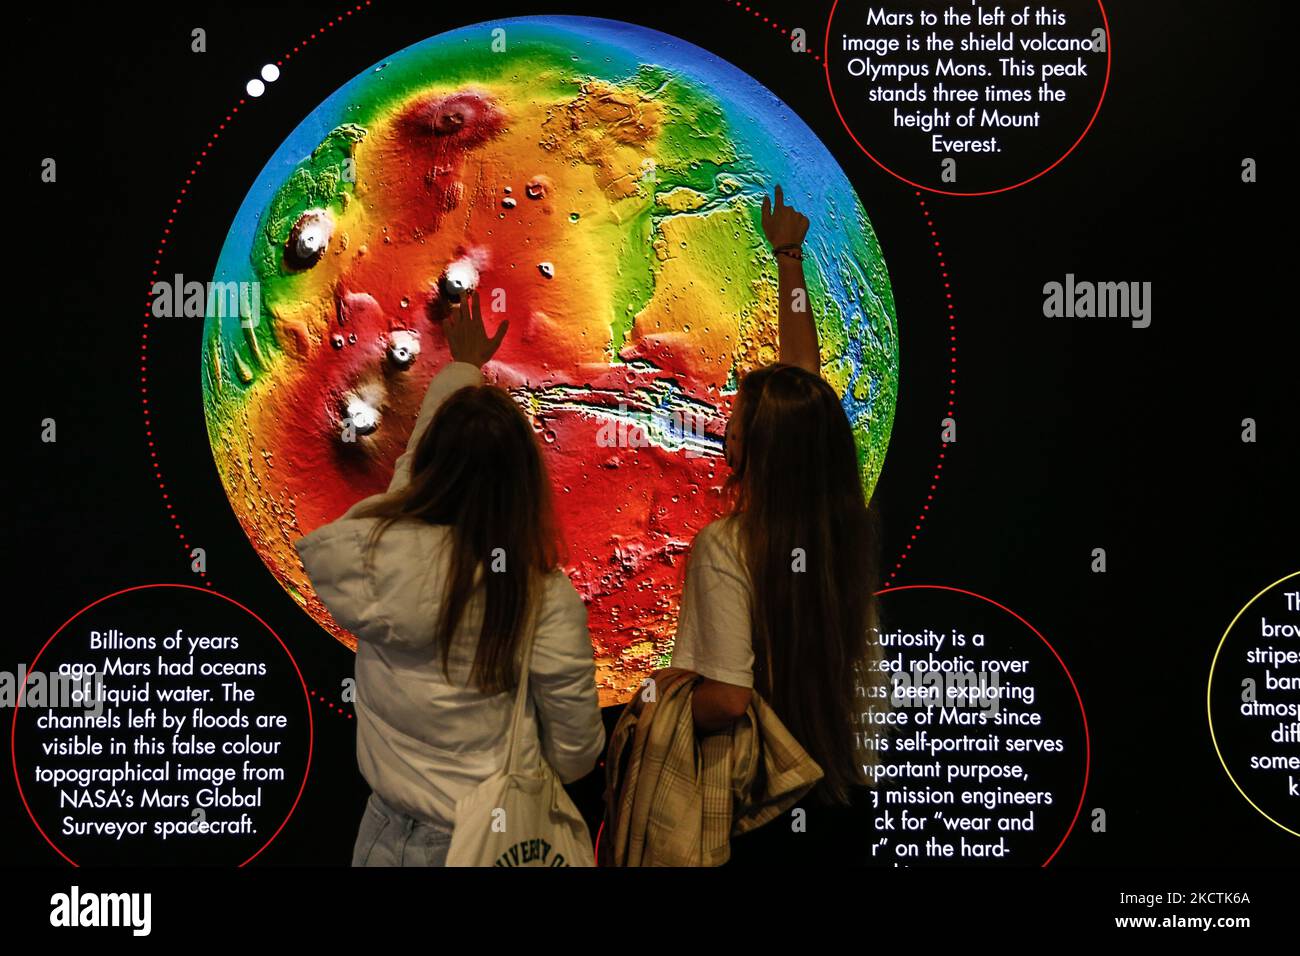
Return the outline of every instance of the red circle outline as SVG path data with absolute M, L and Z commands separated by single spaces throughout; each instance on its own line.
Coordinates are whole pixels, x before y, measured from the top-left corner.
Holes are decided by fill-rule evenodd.
M 905 585 L 885 588 L 875 592 L 876 598 L 891 592 L 911 590 L 943 590 L 977 598 L 996 607 L 1020 621 L 1043 642 L 1057 660 L 1074 690 L 1082 719 L 1085 738 L 1085 754 L 1084 779 L 1078 805 L 1070 824 L 1058 845 L 1041 865 L 1043 869 L 1051 863 L 1070 836 L 1082 810 L 1086 795 L 1090 772 L 1091 753 L 1090 738 L 1086 713 L 1079 690 L 1068 667 L 1050 642 L 1034 627 L 1018 613 L 991 599 L 972 591 L 944 585 Z M 603 819 L 597 832 L 595 843 L 597 862 L 599 859 L 599 845 L 604 826 Z
M 937 194 L 958 197 L 977 197 L 994 195 L 1014 190 L 1038 179 L 1054 169 L 1067 159 L 1087 136 L 1095 122 L 1105 100 L 1110 78 L 1113 52 L 1111 33 L 1108 19 L 1102 0 L 1097 0 L 1107 38 L 1107 70 L 1098 104 L 1082 133 L 1063 155 L 1049 166 L 1038 173 L 1018 183 L 996 189 L 977 192 L 960 192 L 938 189 L 915 182 L 895 172 L 884 164 L 863 146 L 841 112 L 832 84 L 829 60 L 829 44 L 832 21 L 840 0 L 833 0 L 826 27 L 822 61 L 830 98 L 836 114 L 847 133 L 862 152 L 884 171 L 902 182 L 921 190 Z
M 1019 614 L 1007 607 L 989 598 L 972 591 L 944 585 L 905 585 L 876 591 L 876 597 L 896 591 L 917 590 L 942 590 L 961 594 L 979 599 L 998 608 L 1018 620 L 1039 638 L 1057 660 L 1074 690 L 1082 719 L 1085 739 L 1084 779 L 1078 804 L 1070 824 L 1058 845 L 1041 865 L 1044 869 L 1052 862 L 1070 836 L 1077 822 L 1085 801 L 1090 772 L 1091 753 L 1090 736 L 1085 708 L 1078 688 L 1069 669 L 1054 647 L 1038 630 Z
M 294 813 L 304 791 L 310 770 L 314 743 L 314 726 L 308 689 L 295 658 L 279 636 L 261 617 L 236 600 L 212 589 L 186 584 L 164 582 L 133 586 L 103 596 L 72 615 L 54 632 L 37 653 L 28 668 L 21 692 L 26 690 L 27 682 L 35 671 L 41 655 L 71 623 L 96 606 L 117 596 L 135 591 L 159 588 L 182 588 L 217 597 L 235 605 L 255 619 L 276 639 L 290 660 L 302 686 L 308 719 L 309 738 L 306 764 L 302 781 L 293 803 L 283 822 L 261 847 L 238 866 L 243 867 L 257 857 L 277 837 Z M 16 729 L 21 708 L 16 701 L 11 726 L 11 762 L 20 799 L 33 824 L 53 850 L 74 867 L 81 866 L 58 847 L 39 824 L 26 799 L 16 758 Z

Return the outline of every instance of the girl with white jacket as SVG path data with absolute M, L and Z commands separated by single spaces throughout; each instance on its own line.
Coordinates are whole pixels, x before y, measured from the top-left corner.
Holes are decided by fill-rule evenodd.
M 546 759 L 563 783 L 579 779 L 592 769 L 605 744 L 585 605 L 558 564 L 557 541 L 551 519 L 549 485 L 532 426 L 506 391 L 483 383 L 481 368 L 495 353 L 509 324 L 504 319 L 490 340 L 485 331 L 477 295 L 470 292 L 443 322 L 453 361 L 434 378 L 423 401 L 406 452 L 398 458 L 389 492 L 361 500 L 338 519 L 295 542 L 315 590 L 337 622 L 359 638 L 355 666 L 358 764 L 371 789 L 351 861 L 356 865 L 444 865 L 455 821 L 456 802 L 505 765 L 521 644 L 531 608 L 537 610 L 522 745 L 525 760 Z

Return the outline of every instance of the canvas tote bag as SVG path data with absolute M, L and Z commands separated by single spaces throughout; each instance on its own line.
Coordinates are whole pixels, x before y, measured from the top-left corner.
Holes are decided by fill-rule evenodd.
M 594 866 L 594 854 L 587 825 L 539 749 L 536 766 L 522 766 L 520 741 L 524 710 L 527 704 L 532 646 L 536 617 L 534 613 L 529 619 L 512 717 L 506 766 L 457 801 L 452 836 L 446 866 L 555 867 Z

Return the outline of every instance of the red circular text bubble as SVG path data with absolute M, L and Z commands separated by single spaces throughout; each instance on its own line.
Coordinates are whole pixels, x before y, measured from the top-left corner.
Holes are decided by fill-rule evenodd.
M 1069 669 L 1057 651 L 1040 631 L 1013 610 L 989 598 L 974 592 L 944 585 L 907 585 L 898 587 L 886 588 L 876 592 L 879 598 L 891 594 L 915 591 L 935 591 L 956 594 L 976 599 L 1005 613 L 1028 629 L 1042 644 L 1061 668 L 1074 694 L 1083 731 L 1084 755 L 1082 781 L 1079 798 L 1070 822 L 1060 840 L 1041 864 L 1042 868 L 1048 866 L 1062 849 L 1072 832 L 1082 811 L 1090 773 L 1091 750 L 1088 723 L 1081 695 Z
M 845 116 L 836 94 L 830 61 L 831 37 L 835 16 L 842 0 L 833 0 L 826 27 L 822 61 L 830 98 L 836 114 L 849 136 L 862 152 L 883 170 L 902 182 L 915 188 L 936 194 L 963 197 L 989 196 L 1017 189 L 1042 177 L 1065 161 L 1083 141 L 1091 130 L 1104 103 L 1109 84 L 1112 58 L 1112 39 L 1109 23 L 1102 0 L 1096 0 L 1106 37 L 1106 72 L 1096 106 L 1082 131 L 1061 155 L 1044 168 L 1033 174 L 1001 187 L 969 191 L 949 190 L 925 184 L 898 172 L 884 162 L 865 146 Z
M 72 625 L 91 610 L 122 595 L 154 589 L 170 589 L 196 592 L 226 602 L 242 611 L 268 633 L 284 652 L 290 663 L 302 689 L 307 718 L 308 744 L 302 779 L 288 811 L 273 833 L 250 855 L 240 863 L 241 867 L 248 864 L 265 850 L 276 838 L 292 816 L 301 798 L 310 769 L 314 740 L 314 728 L 309 691 L 295 659 L 281 638 L 262 618 L 238 601 L 210 589 L 184 584 L 159 583 L 141 585 L 117 591 L 100 598 L 78 611 L 62 624 L 41 647 L 30 664 L 21 690 L 24 695 L 31 678 L 37 671 L 40 659 L 57 639 Z M 11 760 L 18 792 L 28 816 L 40 834 L 56 853 L 74 867 L 80 865 L 54 841 L 40 824 L 27 799 L 17 758 L 17 732 L 20 713 L 24 708 L 15 704 L 11 730 Z

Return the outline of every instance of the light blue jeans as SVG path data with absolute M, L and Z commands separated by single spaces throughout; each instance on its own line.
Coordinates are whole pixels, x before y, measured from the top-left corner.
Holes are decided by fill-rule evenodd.
M 449 848 L 452 832 L 450 828 L 418 820 L 393 808 L 372 792 L 366 804 L 353 852 L 352 866 L 444 866 Z

